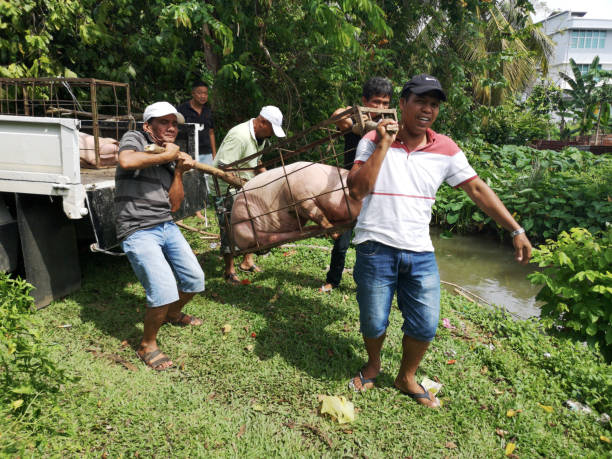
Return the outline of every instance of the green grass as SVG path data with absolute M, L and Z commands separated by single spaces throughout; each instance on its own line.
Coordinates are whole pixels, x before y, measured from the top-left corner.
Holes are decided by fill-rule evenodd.
M 601 363 L 591 351 L 539 333 L 534 323 L 517 323 L 444 293 L 441 317 L 448 317 L 457 329 L 440 329 L 420 368 L 419 375 L 442 381 L 442 410 L 430 410 L 399 394 L 392 386 L 401 356 L 400 314 L 394 308 L 377 389 L 361 394 L 350 394 L 345 385 L 364 362 L 365 354 L 360 337 L 353 279 L 346 273 L 341 287 L 326 295 L 316 292 L 323 281 L 331 252 L 307 248 L 276 249 L 257 262 L 265 271 L 250 277 L 252 284 L 230 287 L 221 280 L 222 262 L 216 249 L 198 235 L 190 232 L 187 236 L 206 273 L 206 292 L 196 297 L 185 310 L 205 319 L 203 327 L 163 327 L 159 335 L 159 346 L 171 356 L 179 369 L 160 373 L 147 369 L 134 355 L 142 332 L 144 293 L 125 259 L 84 253 L 82 290 L 38 312 L 47 325 L 41 331 L 44 340 L 52 345 L 52 355 L 79 380 L 64 387 L 56 402 L 38 398 L 25 413 L 4 415 L 0 423 L 0 453 L 23 456 L 194 457 L 264 457 L 287 456 L 314 457 L 503 457 L 506 441 L 515 441 L 519 457 L 611 456 L 612 448 L 599 437 L 612 437 L 609 426 L 598 423 L 597 415 L 581 415 L 561 406 L 565 400 L 575 397 L 576 385 L 558 376 L 568 364 L 564 357 L 568 345 L 586 367 L 601 368 Z M 318 394 L 345 395 L 354 403 L 358 413 L 354 423 L 341 425 L 318 413 Z M 328 240 L 303 241 L 303 244 L 331 246 Z M 232 331 L 224 336 L 220 327 L 231 323 Z M 506 417 L 508 409 L 523 410 L 517 416 Z M 347 267 L 354 263 L 354 249 L 349 250 Z M 508 432 L 504 439 L 495 433 L 497 428 Z M 553 406 L 550 414 L 538 405 Z

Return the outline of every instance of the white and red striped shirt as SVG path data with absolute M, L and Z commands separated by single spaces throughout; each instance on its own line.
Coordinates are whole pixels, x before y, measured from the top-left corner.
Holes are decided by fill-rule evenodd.
M 429 234 L 429 225 L 431 218 L 431 211 L 437 191 L 443 181 L 454 187 L 475 179 L 477 175 L 460 148 L 448 137 L 427 129 L 427 144 L 414 151 L 409 151 L 403 144 L 396 140 L 390 147 L 381 166 L 373 191 L 364 198 L 362 208 L 356 224 L 354 243 L 356 244 L 371 240 L 397 248 L 419 252 L 434 251 Z M 376 131 L 370 131 L 361 140 L 356 151 L 355 164 L 364 164 L 374 151 L 377 143 Z

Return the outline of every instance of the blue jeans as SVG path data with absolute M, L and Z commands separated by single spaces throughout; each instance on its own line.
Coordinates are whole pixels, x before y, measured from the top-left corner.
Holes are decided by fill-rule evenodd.
M 339 238 L 335 240 L 331 254 L 330 267 L 326 277 L 326 283 L 331 284 L 335 289 L 340 284 L 345 265 L 346 254 L 349 247 L 352 235 L 352 228 L 344 232 Z
M 414 252 L 395 248 L 373 241 L 367 241 L 356 246 L 357 256 L 353 275 L 357 285 L 357 299 L 360 311 L 361 332 L 365 338 L 377 338 L 384 334 L 389 324 L 389 317 L 393 296 L 397 290 L 398 306 L 404 319 L 402 329 L 404 334 L 417 340 L 428 342 L 434 339 L 439 318 L 440 294 L 440 281 L 434 252 Z
M 192 293 L 204 291 L 205 285 L 204 274 L 191 248 L 176 225 L 172 222 L 166 222 L 155 226 L 136 231 L 122 241 L 121 245 L 137 277 L 145 289 L 148 307 L 155 307 L 163 306 L 179 300 L 178 292 Z

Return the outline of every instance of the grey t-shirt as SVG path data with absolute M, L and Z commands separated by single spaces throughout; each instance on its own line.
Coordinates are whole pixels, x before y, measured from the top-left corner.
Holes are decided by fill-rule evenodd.
M 122 240 L 137 230 L 149 227 L 172 220 L 171 209 L 168 192 L 173 180 L 175 162 L 133 170 L 126 170 L 117 165 L 115 177 L 115 197 L 114 201 L 116 220 L 116 231 L 118 240 Z M 143 151 L 146 144 L 154 143 L 147 134 L 139 131 L 128 131 L 122 137 L 119 144 L 119 152 L 126 150 Z

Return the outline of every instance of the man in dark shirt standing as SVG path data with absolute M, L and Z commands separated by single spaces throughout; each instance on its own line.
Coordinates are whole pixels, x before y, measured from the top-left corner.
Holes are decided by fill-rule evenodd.
M 203 129 L 199 133 L 198 137 L 199 149 L 199 161 L 211 165 L 216 155 L 216 146 L 213 115 L 209 103 L 208 105 L 209 88 L 208 84 L 202 81 L 198 81 L 192 85 L 192 98 L 177 107 L 178 112 L 183 115 L 186 123 L 194 123 L 203 125 Z M 205 218 L 199 210 L 195 215 L 201 219 Z M 204 175 L 209 192 L 207 177 Z
M 332 251 L 329 270 L 326 277 L 326 282 L 319 290 L 322 292 L 329 292 L 334 288 L 338 287 L 341 280 L 345 264 L 345 259 L 352 235 L 352 229 L 349 229 L 335 240 Z M 380 109 L 388 109 L 393 90 L 391 82 L 387 79 L 382 77 L 373 77 L 366 82 L 363 88 L 362 95 L 362 106 Z M 337 126 L 340 131 L 349 131 L 344 137 L 345 142 L 344 149 L 344 162 L 343 167 L 348 170 L 352 168 L 356 150 L 358 144 L 362 137 L 350 131 L 353 126 L 353 122 L 351 118 L 347 118 L 336 122 Z M 337 109 L 331 116 L 335 116 L 351 108 L 350 106 Z

